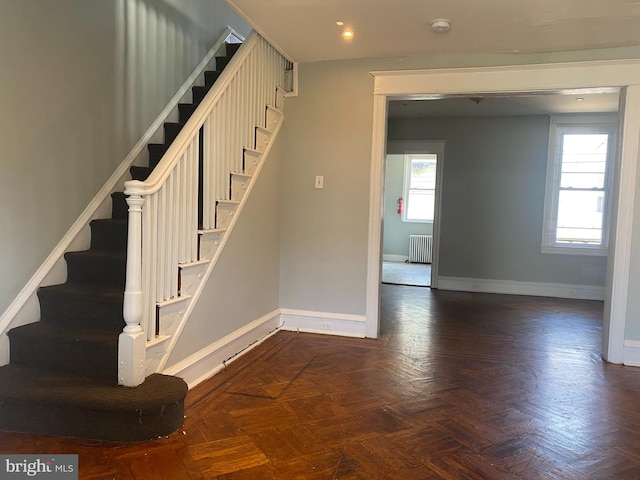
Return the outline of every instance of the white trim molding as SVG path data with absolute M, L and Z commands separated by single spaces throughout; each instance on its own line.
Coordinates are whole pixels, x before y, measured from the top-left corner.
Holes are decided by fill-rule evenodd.
M 636 168 L 640 152 L 640 59 L 620 60 L 527 65 L 439 69 L 415 71 L 379 71 L 370 73 L 374 78 L 374 100 L 370 197 L 367 297 L 367 331 L 376 331 L 379 327 L 379 285 L 374 282 L 378 277 L 382 223 L 380 213 L 383 202 L 383 180 L 378 173 L 384 164 L 386 145 L 386 113 L 388 99 L 416 99 L 445 98 L 450 95 L 467 95 L 577 91 L 592 92 L 621 91 L 621 110 L 624 114 L 617 169 L 618 175 L 614 180 L 613 192 L 616 209 L 611 212 L 611 224 L 607 282 L 604 290 L 605 304 L 605 316 L 603 324 L 603 358 L 609 362 L 623 363 L 624 335 L 628 314 L 627 302 L 631 255 L 631 242 L 636 191 Z
M 276 309 L 244 326 L 184 359 L 164 369 L 162 373 L 168 375 L 173 375 L 183 378 L 190 389 L 220 372 L 232 362 L 274 335 L 280 330 L 361 338 L 365 337 L 365 316 L 357 315 L 287 309 Z
M 559 284 L 555 283 L 527 282 L 506 280 L 482 279 L 455 277 L 446 277 L 440 276 L 438 279 L 439 290 L 444 290 L 470 292 L 504 294 L 536 296 L 552 297 L 557 298 L 569 298 L 589 300 L 604 300 L 605 294 L 605 288 L 596 286 Z
M 302 310 L 281 309 L 281 313 L 280 318 L 282 326 L 282 330 L 352 337 L 363 338 L 366 336 L 366 317 L 361 315 L 341 314 L 325 312 L 318 312 Z
M 605 301 L 603 328 L 602 355 L 605 360 L 614 363 L 622 363 L 625 355 L 624 346 L 628 305 L 628 283 L 630 274 L 634 211 L 637 183 L 637 165 L 640 152 L 640 79 L 636 79 L 637 85 L 632 84 L 622 91 L 620 103 L 622 122 L 618 144 L 620 150 L 614 168 L 614 182 L 609 245 L 609 255 L 607 265 L 607 295 Z
M 625 340 L 624 345 L 623 354 L 623 358 L 622 363 L 627 366 L 631 366 L 640 367 L 640 341 L 630 340 Z
M 257 319 L 166 369 L 162 373 L 183 378 L 190 389 L 218 373 L 233 361 L 257 346 L 278 332 L 280 324 L 280 311 L 278 309 Z

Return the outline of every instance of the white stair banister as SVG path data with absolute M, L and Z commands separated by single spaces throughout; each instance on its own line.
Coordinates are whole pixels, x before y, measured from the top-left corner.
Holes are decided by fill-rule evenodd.
M 140 324 L 143 316 L 142 269 L 141 263 L 142 253 L 142 207 L 145 199 L 139 195 L 130 195 L 126 200 L 129 206 L 126 275 L 125 289 L 123 305 L 123 317 L 126 325 L 119 336 L 118 351 L 118 384 L 131 387 L 141 384 L 145 377 L 145 360 L 146 336 Z
M 224 244 L 247 197 L 263 157 L 262 153 L 278 131 L 282 113 L 275 107 L 278 89 L 284 84 L 285 71 L 291 63 L 254 31 L 236 53 L 210 90 L 167 149 L 165 154 L 146 180 L 125 182 L 125 192 L 129 206 L 129 222 L 124 313 L 126 325 L 119 339 L 118 378 L 121 385 L 134 386 L 143 382 L 146 375 L 162 369 L 198 295 L 195 280 L 187 281 L 180 276 L 189 266 L 206 260 L 207 273 L 215 266 L 219 253 L 218 244 Z M 199 234 L 211 236 L 215 231 L 215 239 L 199 241 Z M 199 195 L 202 199 L 202 226 L 199 221 Z M 146 359 L 147 348 L 154 348 L 154 354 Z M 199 134 L 201 128 L 204 133 L 201 145 Z M 207 276 L 203 270 L 197 278 Z

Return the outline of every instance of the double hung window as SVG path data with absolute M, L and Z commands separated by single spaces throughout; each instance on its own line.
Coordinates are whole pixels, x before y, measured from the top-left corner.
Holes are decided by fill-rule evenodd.
M 543 253 L 557 253 L 589 255 L 607 255 L 610 202 L 611 173 L 615 147 L 617 118 L 613 116 L 592 115 L 594 116 L 555 116 L 551 118 L 550 131 L 542 249 Z
M 405 156 L 404 206 L 402 220 L 408 222 L 433 222 L 435 209 L 435 198 L 437 154 L 410 154 Z

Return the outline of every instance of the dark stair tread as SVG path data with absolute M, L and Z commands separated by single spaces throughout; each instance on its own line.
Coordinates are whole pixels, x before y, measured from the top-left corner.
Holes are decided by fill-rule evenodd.
M 64 256 L 67 263 L 68 281 L 75 283 L 84 283 L 88 285 L 100 285 L 124 288 L 125 284 L 126 260 L 126 252 L 115 251 L 99 249 L 89 249 L 89 250 L 73 252 L 67 252 Z
M 124 219 L 114 218 L 106 218 L 102 219 L 97 219 L 91 220 L 90 224 L 96 223 L 96 224 L 100 223 L 117 225 L 120 226 L 124 224 L 126 225 L 126 221 Z
M 133 180 L 145 181 L 151 173 L 153 169 L 149 167 L 137 166 L 132 166 L 129 171 Z
M 183 127 L 185 123 L 175 122 L 164 122 L 164 143 L 169 144 L 173 142 Z
M 99 249 L 117 251 L 121 252 L 126 251 L 128 228 L 127 220 L 119 218 L 110 218 L 106 219 L 95 219 L 90 222 L 91 232 L 91 249 Z
M 204 98 L 208 92 L 210 90 L 211 86 L 206 85 L 204 86 L 196 86 L 192 87 L 192 91 L 193 103 L 195 104 L 199 104 Z
M 124 294 L 123 290 L 115 287 L 97 285 L 87 288 L 86 284 L 70 282 L 67 283 L 42 287 L 38 288 L 38 293 L 43 292 L 56 292 L 56 294 L 68 295 L 73 297 L 86 299 L 91 301 L 112 302 L 118 302 L 122 303 Z
M 217 71 L 221 71 L 225 69 L 231 59 L 231 56 L 218 56 L 215 58 L 216 62 L 216 69 Z
M 160 161 L 166 152 L 169 147 L 169 144 L 163 144 L 151 143 L 147 145 L 149 156 L 149 167 L 154 168 Z
M 102 378 L 111 380 L 117 378 L 118 348 L 118 337 L 120 332 L 115 331 L 96 330 L 74 326 L 74 328 L 63 328 L 51 322 L 41 321 L 11 329 L 8 333 L 11 344 L 10 360 L 12 365 L 17 365 L 45 370 L 56 374 L 61 373 L 96 378 Z
M 68 343 L 83 342 L 87 342 L 105 344 L 117 344 L 117 341 L 119 333 L 96 329 L 80 328 L 69 329 L 61 328 L 53 323 L 40 321 L 14 328 L 7 332 L 8 336 L 11 337 L 19 335 L 29 337 L 45 337 L 51 341 L 61 340 Z M 123 329 L 125 324 L 123 323 Z
M 226 53 L 228 57 L 233 57 L 242 45 L 242 43 L 226 43 L 225 48 L 226 46 Z
M 216 71 L 205 71 L 204 75 L 205 79 L 205 85 L 208 86 L 212 86 L 219 77 L 222 72 L 218 70 L 214 70 Z
M 41 321 L 50 322 L 62 328 L 92 328 L 98 330 L 113 332 L 121 332 L 125 324 L 123 317 L 123 310 L 124 292 L 122 288 L 114 287 L 107 287 L 97 284 L 88 289 L 85 283 L 68 282 L 64 284 L 42 287 L 37 291 L 41 307 Z
M 116 252 L 97 249 L 90 249 L 86 250 L 66 252 L 65 257 L 81 258 L 85 258 L 89 259 L 93 258 L 102 260 L 121 261 L 125 260 L 127 254 L 120 252 Z
M 190 103 L 181 103 L 178 105 L 179 113 L 179 118 L 181 123 L 186 123 L 193 113 L 197 107 L 197 105 Z
M 111 194 L 112 200 L 112 218 L 127 219 L 128 217 L 128 205 L 126 202 L 126 195 L 122 192 L 114 192 Z
M 112 441 L 137 441 L 148 440 L 173 433 L 184 421 L 184 399 L 187 393 L 187 386 L 181 378 L 157 374 L 150 375 L 140 386 L 131 388 L 116 385 L 115 380 L 102 380 L 62 374 L 57 374 L 42 370 L 11 365 L 0 367 L 0 429 L 4 430 Z
M 137 410 L 156 407 L 186 396 L 187 386 L 181 378 L 153 373 L 138 387 L 128 387 L 118 386 L 115 380 L 96 379 L 64 374 L 55 374 L 32 368 L 7 365 L 0 368 L 0 398 L 20 398 L 52 404 L 62 403 L 99 409 L 120 410 Z

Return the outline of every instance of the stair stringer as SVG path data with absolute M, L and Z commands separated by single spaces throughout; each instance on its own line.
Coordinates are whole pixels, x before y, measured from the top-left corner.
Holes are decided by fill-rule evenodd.
M 145 376 L 162 372 L 206 285 L 214 270 L 218 260 L 236 224 L 258 178 L 264 164 L 279 133 L 284 117 L 282 110 L 284 92 L 278 87 L 276 94 L 275 106 L 266 105 L 265 114 L 265 126 L 256 126 L 264 142 L 259 146 L 259 159 L 247 184 L 242 198 L 238 201 L 237 206 L 227 225 L 223 228 L 199 231 L 201 242 L 203 237 L 209 234 L 216 236 L 217 245 L 212 248 L 208 258 L 200 258 L 198 262 L 194 262 L 202 265 L 206 270 L 195 275 L 190 282 L 189 293 L 185 292 L 185 300 L 180 297 L 171 301 L 157 304 L 157 314 L 161 324 L 163 320 L 168 320 L 169 326 L 161 327 L 162 335 L 147 343 L 145 366 Z M 189 268 L 192 264 L 183 264 L 180 268 Z M 230 175 L 242 172 L 229 172 Z
M 147 145 L 162 138 L 164 123 L 176 120 L 178 116 L 178 104 L 190 99 L 192 87 L 204 83 L 204 72 L 215 65 L 216 57 L 223 54 L 227 42 L 237 43 L 245 41 L 244 37 L 227 26 L 200 62 L 131 150 L 36 271 L 10 305 L 0 316 L 0 366 L 9 364 L 9 340 L 6 334 L 10 329 L 40 321 L 40 308 L 37 292 L 40 287 L 62 284 L 67 281 L 67 269 L 64 253 L 87 250 L 91 241 L 91 220 L 111 218 L 111 194 L 123 190 L 125 181 L 130 179 L 129 169 L 133 166 L 146 165 L 148 161 Z

